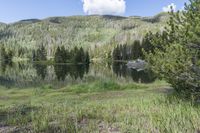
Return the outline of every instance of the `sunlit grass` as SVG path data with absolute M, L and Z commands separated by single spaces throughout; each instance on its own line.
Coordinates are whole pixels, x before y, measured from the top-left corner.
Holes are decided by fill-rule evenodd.
M 198 130 L 200 123 L 200 111 L 198 106 L 194 106 L 189 102 L 181 100 L 167 93 L 164 88 L 169 86 L 165 82 L 159 81 L 149 85 L 131 83 L 129 84 L 121 84 L 113 81 L 101 80 L 91 83 L 84 83 L 76 85 L 72 85 L 56 90 L 47 85 L 39 88 L 15 89 L 5 89 L 4 87 L 0 87 L 0 117 L 1 115 L 0 124 L 9 127 L 19 127 L 21 132 L 25 132 L 29 131 L 36 132 L 79 132 L 83 133 L 92 132 L 90 133 L 99 132 L 162 132 L 160 133 L 167 132 L 194 132 Z

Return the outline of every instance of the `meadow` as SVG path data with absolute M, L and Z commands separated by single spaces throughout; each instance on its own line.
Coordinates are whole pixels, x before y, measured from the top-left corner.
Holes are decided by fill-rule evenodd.
M 0 88 L 0 132 L 43 132 L 47 133 L 56 132 L 66 132 L 73 133 L 77 132 L 84 133 L 93 133 L 97 132 L 104 133 L 129 133 L 137 132 L 180 133 L 180 132 L 185 133 L 198 132 L 199 130 L 200 118 L 198 117 L 200 114 L 199 106 L 197 104 L 178 98 L 174 95 L 173 90 L 168 84 L 163 81 L 155 81 L 154 83 L 148 84 L 129 83 L 123 84 L 110 80 L 105 80 L 101 79 L 94 82 L 82 83 L 67 86 L 62 88 L 56 89 L 49 85 L 47 85 L 40 87 L 27 88 L 23 89 L 17 88 L 11 88 L 9 89 L 2 86 Z

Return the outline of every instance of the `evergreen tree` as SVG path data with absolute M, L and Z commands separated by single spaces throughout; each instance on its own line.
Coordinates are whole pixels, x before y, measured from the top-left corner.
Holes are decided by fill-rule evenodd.
M 4 46 L 5 45 L 2 45 L 0 49 L 0 60 L 5 63 L 11 63 L 12 61 L 13 55 L 13 51 L 9 50 L 7 52 Z
M 88 64 L 90 63 L 90 58 L 88 50 L 85 54 L 85 63 Z
M 47 59 L 47 53 L 44 46 L 42 45 L 41 47 L 36 50 L 36 52 L 33 52 L 32 55 L 33 61 L 46 61 Z
M 113 60 L 117 60 L 115 61 L 120 60 L 121 60 L 120 57 L 121 59 L 120 55 L 121 57 L 120 48 L 118 45 L 113 51 Z
M 86 54 L 85 53 L 82 47 L 81 47 L 79 51 L 80 57 L 79 61 L 80 59 L 80 63 L 85 63 Z
M 146 34 L 142 41 L 142 47 L 145 52 L 150 53 L 148 52 L 153 52 L 154 48 L 153 44 L 152 43 L 153 36 L 152 32 L 150 32 Z
M 40 60 L 42 61 L 46 61 L 47 59 L 47 53 L 45 48 L 43 44 L 40 49 L 41 54 L 40 52 L 39 56 L 40 54 Z
M 6 51 L 4 46 L 2 45 L 0 48 L 0 56 L 1 58 L 0 59 L 4 61 L 6 58 Z
M 117 60 L 123 60 L 123 46 L 121 44 L 118 48 L 119 55 L 119 59 Z
M 133 45 L 132 48 L 132 59 L 137 59 L 142 57 L 142 48 L 139 40 L 135 40 Z
M 81 47 L 80 49 L 76 48 L 78 49 L 75 48 L 74 52 L 75 51 L 74 55 L 75 54 L 74 58 L 74 62 L 77 63 L 84 63 L 85 61 L 85 56 L 83 48 Z
M 76 58 L 77 54 L 79 51 L 78 47 L 76 45 L 72 51 L 71 49 L 71 54 L 72 56 L 71 61 L 75 63 L 76 62 Z
M 90 63 L 90 59 L 88 51 L 86 52 L 85 53 L 83 49 L 82 46 L 79 50 L 76 46 L 73 50 L 69 51 L 64 48 L 64 46 L 60 47 L 62 48 L 59 47 L 57 48 L 55 53 L 54 58 L 55 63 L 68 63 L 66 62 L 73 63 L 84 63 L 88 64 Z
M 66 62 L 71 62 L 72 58 L 71 53 L 68 49 L 65 49 L 66 58 L 65 59 Z
M 67 54 L 66 50 L 64 46 L 63 45 L 60 49 L 60 54 L 59 52 L 60 58 L 60 63 L 66 63 L 67 61 Z
M 13 51 L 12 50 L 8 50 L 7 56 L 7 60 L 10 61 L 12 61 L 13 55 Z
M 126 44 L 122 46 L 122 60 L 127 60 L 128 58 L 128 56 L 127 53 L 128 55 L 127 51 L 128 53 L 127 49 L 127 45 Z
M 57 47 L 54 57 L 55 64 L 56 63 L 62 63 L 62 60 L 61 51 L 60 47 Z
M 117 55 L 116 51 L 117 53 L 116 48 L 114 48 L 112 54 L 112 59 L 115 60 L 116 60 L 117 56 L 115 55 Z
M 155 73 L 169 82 L 174 88 L 178 92 L 187 96 L 193 96 L 198 95 L 199 98 L 199 93 L 195 93 L 200 91 L 200 81 L 199 83 L 200 75 L 199 59 L 200 43 L 200 0 L 190 0 L 190 4 L 185 6 L 185 10 L 180 12 L 174 13 L 172 10 L 170 20 L 167 27 L 163 33 L 159 34 L 155 34 L 152 41 L 154 48 L 155 46 L 154 52 L 146 53 L 146 56 L 145 56 Z
M 33 50 L 32 53 L 32 61 L 37 61 L 37 56 L 35 50 Z

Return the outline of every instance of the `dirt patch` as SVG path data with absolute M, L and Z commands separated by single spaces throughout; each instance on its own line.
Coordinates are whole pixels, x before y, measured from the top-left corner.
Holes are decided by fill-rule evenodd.
M 101 122 L 98 123 L 99 133 L 120 133 L 120 132 L 119 128 L 111 126 L 109 126 L 105 123 L 101 121 Z
M 119 91 L 115 91 L 111 92 L 106 92 L 95 94 L 88 95 L 86 96 L 87 100 L 88 98 L 92 100 L 96 100 L 107 99 L 114 99 L 123 98 L 131 95 L 134 93 L 128 93 L 126 90 L 125 92 L 121 91 L 117 92 Z
M 0 96 L 0 100 L 6 100 L 10 98 L 7 96 Z
M 10 126 L 6 126 L 0 125 L 0 133 L 33 133 L 31 131 L 31 127 L 27 126 L 28 127 L 22 127 Z
M 159 93 L 170 94 L 174 92 L 174 89 L 170 87 L 163 87 L 161 88 L 154 89 L 152 90 L 148 90 L 156 93 Z
M 16 132 L 17 127 L 3 126 L 0 125 L 0 133 L 9 133 Z

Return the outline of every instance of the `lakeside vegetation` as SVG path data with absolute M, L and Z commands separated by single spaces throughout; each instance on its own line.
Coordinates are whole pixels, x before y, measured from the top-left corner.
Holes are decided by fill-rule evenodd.
M 164 87 L 169 86 L 165 83 L 159 82 L 150 85 L 132 84 L 121 84 L 110 81 L 103 80 L 85 84 L 75 85 L 58 89 L 57 91 L 49 86 L 44 86 L 39 88 L 19 89 L 18 88 L 8 89 L 1 87 L 1 103 L 0 101 L 1 109 L 0 108 L 1 116 L 1 122 L 6 125 L 3 131 L 16 130 L 20 132 L 25 132 L 29 131 L 36 132 L 113 132 L 195 132 L 199 130 L 199 116 L 200 114 L 198 106 L 195 106 L 189 102 L 181 100 L 173 96 L 169 97 L 167 95 L 171 91 L 162 89 Z
M 0 109 L 1 117 L 0 122 L 6 126 L 0 131 L 37 132 L 78 132 L 82 133 L 89 132 L 166 132 L 195 132 L 199 131 L 200 113 L 198 105 L 194 106 L 191 102 L 181 100 L 174 96 L 168 96 L 172 89 L 162 89 L 169 85 L 163 82 L 159 82 L 149 85 L 131 83 L 133 84 L 122 84 L 111 81 L 100 80 L 95 82 L 69 86 L 55 90 L 50 86 L 42 86 L 38 88 L 20 89 L 16 88 L 8 89 L 1 87 L 0 91 L 3 95 L 1 96 Z

